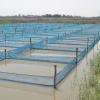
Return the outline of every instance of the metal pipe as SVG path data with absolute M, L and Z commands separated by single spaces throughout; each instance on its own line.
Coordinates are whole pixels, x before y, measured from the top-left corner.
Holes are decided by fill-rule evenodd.
M 78 62 L 78 48 L 76 48 L 76 66 Z
M 5 54 L 5 60 L 7 57 L 7 50 L 6 49 L 4 50 Z
M 57 65 L 54 65 L 54 87 L 56 90 L 56 81 L 57 69 Z
M 30 51 L 32 48 L 32 40 L 30 36 Z

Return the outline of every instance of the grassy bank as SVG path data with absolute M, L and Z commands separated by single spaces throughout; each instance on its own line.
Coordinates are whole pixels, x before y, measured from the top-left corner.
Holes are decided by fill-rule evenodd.
M 100 100 L 100 53 L 92 60 L 91 61 L 90 67 L 91 65 L 90 69 L 90 73 L 88 79 L 86 79 L 83 85 L 80 90 L 80 100 Z
M 84 23 L 82 24 L 87 23 L 88 24 L 89 23 L 96 24 L 100 23 L 100 18 L 66 18 L 60 17 L 61 18 L 56 17 L 58 18 L 53 17 L 55 18 L 51 17 L 53 18 L 49 17 L 25 17 L 21 16 L 21 17 L 16 16 L 14 17 L 0 17 L 0 23 L 16 23 L 25 22 L 23 23 L 32 22 L 48 22 L 53 23 L 51 22 L 64 23 L 78 23 L 76 24 Z

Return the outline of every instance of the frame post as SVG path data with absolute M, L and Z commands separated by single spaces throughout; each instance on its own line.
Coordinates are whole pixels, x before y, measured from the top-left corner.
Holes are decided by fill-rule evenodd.
M 64 36 L 65 40 L 67 36 L 65 31 Z
M 45 38 L 46 43 L 48 43 L 48 37 Z
M 95 42 L 96 42 L 95 38 L 95 34 L 94 37 L 94 45 L 95 47 Z
M 94 58 L 94 53 L 95 47 L 94 49 L 95 45 L 95 34 L 94 36 L 94 43 L 93 52 L 93 56 Z
M 89 49 L 88 47 L 89 43 L 89 38 L 87 38 L 87 54 Z
M 8 50 L 4 49 L 5 55 L 5 60 L 7 57 L 7 51 Z
M 99 35 L 100 36 L 98 31 L 98 38 L 97 47 L 97 51 L 99 48 L 98 44 L 99 42 L 99 37 L 100 39 Z
M 57 65 L 54 65 L 54 87 L 56 90 L 56 81 L 57 69 Z
M 98 41 L 100 38 L 100 32 L 98 32 Z
M 16 35 L 16 30 L 17 30 L 15 26 L 15 33 Z
M 6 33 L 5 35 L 5 47 L 6 45 Z
M 76 66 L 78 62 L 78 48 L 76 48 Z
M 32 48 L 32 40 L 30 36 L 30 51 Z
M 58 41 L 60 39 L 59 32 L 58 34 Z

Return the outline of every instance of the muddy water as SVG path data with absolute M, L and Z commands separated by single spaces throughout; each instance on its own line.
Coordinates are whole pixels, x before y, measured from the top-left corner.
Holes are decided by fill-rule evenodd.
M 56 63 L 57 66 L 57 72 L 61 71 L 66 64 L 57 63 L 42 62 L 38 61 L 40 62 L 35 61 L 31 61 L 17 60 L 8 60 L 0 62 L 0 71 L 5 72 L 13 73 L 20 74 L 36 75 L 45 76 L 53 76 L 54 74 L 54 66 Z
M 58 51 L 48 50 L 43 50 L 34 49 L 30 50 L 32 51 L 28 50 L 22 54 L 27 55 L 31 55 L 40 54 L 38 55 L 43 54 L 47 55 L 58 56 L 56 55 L 60 56 L 73 57 L 77 56 L 76 55 L 76 52 L 69 52 L 65 51 L 67 52 L 62 51 Z
M 76 68 L 72 70 L 66 78 L 58 85 L 56 90 L 53 89 L 53 88 L 41 86 L 35 85 L 31 85 L 16 83 L 4 81 L 0 81 L 0 100 L 78 100 L 79 94 L 79 86 L 84 79 L 88 75 L 89 71 L 89 60 L 93 58 L 99 50 L 98 49 L 97 51 L 97 46 L 95 46 L 95 49 L 94 49 L 80 62 Z M 99 44 L 99 48 L 100 50 L 100 42 Z

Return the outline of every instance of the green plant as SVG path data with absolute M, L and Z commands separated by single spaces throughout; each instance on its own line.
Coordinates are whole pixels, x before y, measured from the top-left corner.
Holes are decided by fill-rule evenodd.
M 92 60 L 91 61 L 90 67 L 91 66 L 90 68 L 89 79 L 85 81 L 85 85 L 84 83 L 82 87 L 85 87 L 81 89 L 80 92 L 80 100 L 100 100 L 100 53 Z

